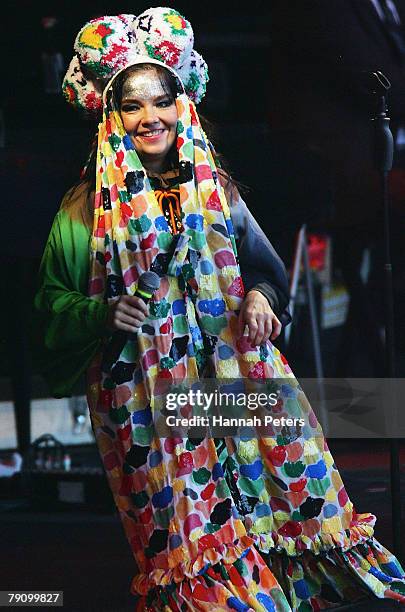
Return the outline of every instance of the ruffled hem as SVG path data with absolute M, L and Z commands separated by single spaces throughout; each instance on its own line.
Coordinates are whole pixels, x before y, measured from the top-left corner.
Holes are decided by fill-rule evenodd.
M 136 612 L 182 612 L 186 610 L 190 612 L 227 612 L 231 611 L 246 612 L 267 610 L 281 612 L 292 612 L 289 603 L 271 571 L 257 550 L 252 546 L 244 550 L 237 559 L 230 563 L 223 557 L 217 562 L 202 568 L 199 574 L 190 578 L 185 577 L 180 583 L 173 582 L 165 587 L 157 586 L 146 595 L 140 595 L 135 608 Z M 237 547 L 233 547 L 227 559 L 234 557 Z
M 269 553 L 273 551 L 280 552 L 286 552 L 290 557 L 302 555 L 305 551 L 309 551 L 316 555 L 323 553 L 336 548 L 345 551 L 372 538 L 374 534 L 374 527 L 376 520 L 375 516 L 368 514 L 356 515 L 356 520 L 349 529 L 335 533 L 322 533 L 322 535 L 317 534 L 312 537 L 301 535 L 294 538 L 283 536 L 276 532 L 261 534 L 255 534 L 249 531 L 249 536 L 253 539 L 255 544 L 260 551 L 265 553 Z
M 249 533 L 230 543 L 222 543 L 218 546 L 208 548 L 200 553 L 195 559 L 182 562 L 170 569 L 156 569 L 149 573 L 142 573 L 134 577 L 131 587 L 132 592 L 144 595 L 152 588 L 159 586 L 163 587 L 173 582 L 179 583 L 186 578 L 193 578 L 199 574 L 205 566 L 217 564 L 220 560 L 227 564 L 231 564 L 240 557 L 243 552 L 254 544 L 261 553 L 285 552 L 289 557 L 299 556 L 308 551 L 315 555 L 327 552 L 336 548 L 345 551 L 372 538 L 374 531 L 375 516 L 369 514 L 357 515 L 356 524 L 343 532 L 332 534 L 325 533 L 311 538 L 303 535 L 295 538 L 283 536 L 276 532 L 264 534 L 255 534 Z
M 163 587 L 173 583 L 179 583 L 186 579 L 194 578 L 202 572 L 205 568 L 216 564 L 221 561 L 227 564 L 232 564 L 243 555 L 246 550 L 251 547 L 253 543 L 253 539 L 246 534 L 234 542 L 223 544 L 215 548 L 208 548 L 202 552 L 193 560 L 183 562 L 171 569 L 156 569 L 148 574 L 144 573 L 139 574 L 134 577 L 131 584 L 131 592 L 146 595 L 150 589 L 158 586 Z
M 273 551 L 263 556 L 281 587 L 294 611 L 307 612 L 354 602 L 359 599 L 373 595 L 380 599 L 392 599 L 405 604 L 405 574 L 398 562 L 379 542 L 372 538 L 345 550 L 336 547 L 323 554 L 314 555 L 307 550 L 302 556 L 293 557 Z
M 355 602 L 372 594 L 381 599 L 388 598 L 405 604 L 405 574 L 395 557 L 373 538 L 367 535 L 372 529 L 371 525 L 362 526 L 356 525 L 344 533 L 318 537 L 313 541 L 313 545 L 292 556 L 288 553 L 287 538 L 277 543 L 278 547 L 264 552 L 263 544 L 269 543 L 269 539 L 245 536 L 232 543 L 205 550 L 193 561 L 181 564 L 168 571 L 156 570 L 149 575 L 141 574 L 132 579 L 132 592 L 139 595 L 137 611 L 178 610 L 238 610 L 246 612 L 267 610 L 309 612 Z

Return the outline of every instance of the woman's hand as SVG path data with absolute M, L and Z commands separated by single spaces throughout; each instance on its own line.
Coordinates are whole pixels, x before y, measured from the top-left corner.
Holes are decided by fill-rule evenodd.
M 281 323 L 272 310 L 265 296 L 257 290 L 251 290 L 246 295 L 241 307 L 239 317 L 239 332 L 242 337 L 246 325 L 248 329 L 249 342 L 254 346 L 258 346 L 269 339 L 274 340 L 280 335 L 282 327 Z
M 131 333 L 135 332 L 140 328 L 148 313 L 148 308 L 144 301 L 140 297 L 125 295 L 123 295 L 114 303 L 110 307 L 107 322 L 108 328 L 112 331 L 121 330 Z

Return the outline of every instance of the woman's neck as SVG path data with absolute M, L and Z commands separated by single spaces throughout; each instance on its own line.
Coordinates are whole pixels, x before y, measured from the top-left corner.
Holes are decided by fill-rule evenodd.
M 170 164 L 168 163 L 166 159 L 164 160 L 151 160 L 143 161 L 144 166 L 147 171 L 152 173 L 161 174 L 166 171 L 170 168 Z
M 143 165 L 147 171 L 152 173 L 161 174 L 166 172 L 171 169 L 175 168 L 177 165 L 175 160 L 179 158 L 174 154 L 173 149 L 163 158 L 141 158 Z

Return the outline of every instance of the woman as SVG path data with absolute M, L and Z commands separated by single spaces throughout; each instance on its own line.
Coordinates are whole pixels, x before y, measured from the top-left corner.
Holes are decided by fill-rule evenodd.
M 96 177 L 95 198 L 88 183 L 67 196 L 55 220 L 44 255 L 37 306 L 45 314 L 48 373 L 56 394 L 68 393 L 77 377 L 87 368 L 88 398 L 92 423 L 108 478 L 138 569 L 131 586 L 141 610 L 317 610 L 356 600 L 368 593 L 405 602 L 404 573 L 395 558 L 373 539 L 374 516 L 354 512 L 314 415 L 284 359 L 268 339 L 277 337 L 288 299 L 284 268 L 224 173 L 217 169 L 215 155 L 200 125 L 194 105 L 205 91 L 206 65 L 194 49 L 191 26 L 173 9 L 153 8 L 135 19 L 128 15 L 96 19 L 81 30 L 74 45 L 82 66 L 74 59 L 64 85 L 69 100 L 86 108 L 97 107 L 103 85 L 103 121 L 99 124 L 96 169 L 86 173 Z M 271 438 L 158 438 L 154 426 L 162 385 L 199 376 L 255 380 L 289 378 L 288 398 L 277 406 L 278 414 L 296 414 L 304 420 L 304 426 L 275 428 Z M 140 275 L 151 269 L 160 275 L 160 286 L 147 307 L 135 294 Z M 102 358 L 115 331 L 128 333 L 117 359 L 106 368 Z M 97 75 L 89 91 L 89 68 Z M 91 228 L 84 223 L 93 207 Z

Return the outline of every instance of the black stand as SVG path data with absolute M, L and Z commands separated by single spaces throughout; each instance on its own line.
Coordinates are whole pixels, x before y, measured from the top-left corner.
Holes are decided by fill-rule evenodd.
M 374 119 L 375 125 L 375 137 L 376 167 L 380 173 L 383 210 L 384 214 L 384 261 L 385 307 L 385 339 L 386 361 L 386 377 L 392 380 L 395 376 L 394 318 L 392 268 L 390 242 L 390 225 L 388 175 L 392 167 L 394 147 L 393 138 L 389 125 L 390 121 L 387 112 L 386 96 L 391 84 L 380 71 L 369 73 L 372 81 L 372 90 L 378 101 L 377 113 Z M 399 441 L 396 437 L 390 439 L 390 468 L 393 542 L 395 556 L 402 559 L 401 521 L 401 491 Z M 395 395 L 393 392 L 394 403 L 393 410 L 396 415 Z

